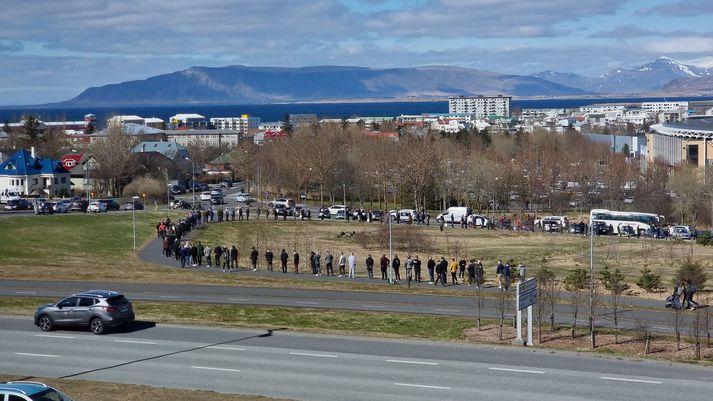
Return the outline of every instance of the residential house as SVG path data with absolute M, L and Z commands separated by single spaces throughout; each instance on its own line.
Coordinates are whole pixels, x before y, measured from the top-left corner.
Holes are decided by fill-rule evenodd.
M 70 173 L 62 165 L 59 160 L 53 160 L 49 158 L 42 158 L 35 155 L 34 146 L 31 150 L 19 149 L 0 164 L 0 190 L 16 191 L 22 195 L 31 196 L 56 196 L 69 195 L 71 191 Z

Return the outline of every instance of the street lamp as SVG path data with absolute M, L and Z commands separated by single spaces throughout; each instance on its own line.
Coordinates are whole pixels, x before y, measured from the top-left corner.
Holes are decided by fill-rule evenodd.
M 343 190 L 343 200 L 345 215 L 345 220 L 348 224 L 349 223 L 350 217 L 348 213 L 348 209 L 346 206 L 346 191 L 345 193 L 346 184 L 342 184 Z
M 193 199 L 192 202 L 194 206 L 196 201 L 195 194 L 195 165 L 193 159 L 188 157 L 184 157 L 185 160 L 187 160 L 191 162 L 192 170 L 191 180 L 192 186 L 192 197 Z
M 139 202 L 139 197 L 137 196 L 133 196 L 132 199 L 132 217 L 133 237 L 133 250 L 136 251 L 136 234 L 135 215 L 135 211 L 138 200 Z

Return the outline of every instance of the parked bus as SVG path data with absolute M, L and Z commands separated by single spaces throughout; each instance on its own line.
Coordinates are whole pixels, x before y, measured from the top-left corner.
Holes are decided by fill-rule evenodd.
M 624 226 L 632 227 L 635 233 L 639 235 L 643 235 L 650 231 L 652 227 L 660 225 L 664 217 L 656 214 L 636 212 L 613 211 L 602 209 L 593 209 L 590 213 L 590 227 L 599 224 L 604 224 L 609 228 L 609 232 L 616 235 L 620 234 L 620 228 Z

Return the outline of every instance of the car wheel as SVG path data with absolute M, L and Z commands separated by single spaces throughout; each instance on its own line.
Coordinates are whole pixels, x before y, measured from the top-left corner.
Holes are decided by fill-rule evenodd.
M 95 318 L 91 320 L 90 325 L 91 332 L 97 335 L 100 335 L 104 333 L 106 329 L 106 327 L 102 320 L 99 318 Z
M 43 315 L 38 319 L 38 324 L 39 328 L 43 331 L 51 331 L 54 329 L 54 325 L 52 319 L 47 315 Z

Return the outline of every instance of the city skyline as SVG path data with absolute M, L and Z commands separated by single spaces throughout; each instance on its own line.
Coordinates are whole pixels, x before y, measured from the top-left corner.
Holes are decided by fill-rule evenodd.
M 217 66 L 235 65 L 299 67 L 313 65 L 351 65 L 377 68 L 449 65 L 513 74 L 528 74 L 549 70 L 595 76 L 606 73 L 610 68 L 635 66 L 664 55 L 689 64 L 713 67 L 713 32 L 706 23 L 713 12 L 713 3 L 701 0 L 593 0 L 585 3 L 557 0 L 543 2 L 482 0 L 465 1 L 443 0 L 383 0 L 249 1 L 209 0 L 197 7 L 190 1 L 106 2 L 75 0 L 61 2 L 9 0 L 0 19 L 0 69 L 0 105 L 38 104 L 67 100 L 88 87 L 141 79 L 194 66 Z

